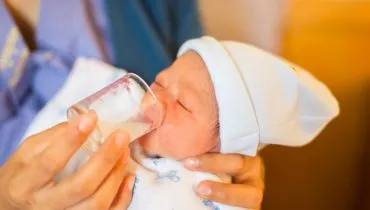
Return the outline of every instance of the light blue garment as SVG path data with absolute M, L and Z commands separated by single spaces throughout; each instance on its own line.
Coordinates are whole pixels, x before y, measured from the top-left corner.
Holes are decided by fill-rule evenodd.
M 24 68 L 25 64 L 29 60 L 28 56 L 29 54 L 26 45 L 6 8 L 2 1 L 0 1 L 0 137 L 0 166 L 5 160 L 18 145 L 19 133 L 22 133 L 30 122 L 34 113 L 33 108 L 39 106 L 31 96 L 29 100 L 19 101 L 18 99 L 23 97 L 29 93 L 29 82 L 26 78 L 30 76 L 30 72 Z M 16 127 L 20 128 L 16 131 L 13 131 Z M 26 108 L 22 106 L 26 104 Z
M 91 57 L 101 59 L 105 61 L 109 61 L 108 55 L 105 49 L 106 41 L 108 36 L 105 36 L 105 21 L 103 17 L 104 8 L 99 8 L 101 4 L 95 4 L 103 0 L 86 1 L 78 0 L 41 0 L 39 22 L 36 29 L 36 40 L 38 48 L 50 50 L 64 57 L 71 57 L 75 59 L 78 56 Z
M 53 58 L 50 53 L 39 51 L 30 54 L 25 42 L 7 10 L 1 1 L 0 4 L 0 50 L 1 54 L 0 71 L 0 159 L 0 166 L 17 147 L 19 141 L 34 117 L 37 113 L 51 96 L 53 92 L 57 91 L 63 83 L 63 78 L 65 78 L 70 67 L 69 62 Z M 42 84 L 49 87 L 44 89 L 34 84 Z M 50 76 L 50 72 L 55 72 Z
M 20 59 L 22 52 L 27 51 L 26 45 L 9 14 L 2 2 L 0 2 L 0 52 L 2 52 L 1 59 L 8 63 L 13 61 L 14 65 L 5 66 L 0 66 L 0 164 L 1 166 L 13 151 L 17 148 L 22 137 L 30 124 L 36 115 L 61 87 L 68 75 L 73 63 L 77 56 L 89 56 L 101 59 L 108 56 L 98 49 L 98 45 L 93 35 L 86 13 L 86 9 L 83 8 L 82 1 L 70 1 L 67 8 L 67 1 L 59 1 L 49 0 L 47 1 L 41 1 L 40 22 L 36 28 L 37 42 L 38 47 L 36 51 L 28 54 L 24 60 Z M 3 55 L 10 50 L 5 50 L 5 43 L 13 43 L 11 34 L 16 34 L 15 44 L 10 46 L 13 53 L 10 58 Z M 100 10 L 95 9 L 96 13 L 101 15 L 90 15 L 99 18 L 104 11 L 103 8 Z M 19 81 L 13 86 L 9 85 L 19 75 Z

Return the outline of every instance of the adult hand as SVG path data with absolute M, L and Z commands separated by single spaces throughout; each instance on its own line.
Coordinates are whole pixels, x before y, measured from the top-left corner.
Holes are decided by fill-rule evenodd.
M 72 156 L 81 146 L 95 127 L 96 121 L 96 115 L 92 113 L 80 116 L 68 123 L 63 123 L 36 135 L 29 137 L 13 155 L 0 169 L 0 209 L 35 209 L 39 210 L 46 209 L 50 210 L 59 209 L 114 209 L 121 210 L 127 208 L 131 198 L 131 194 L 134 178 L 126 174 L 125 168 L 129 155 L 129 138 L 126 133 L 119 131 L 113 133 L 93 156 L 72 176 L 63 179 L 57 183 L 54 181 L 55 177 L 64 167 L 68 162 Z
M 190 170 L 225 174 L 232 176 L 232 184 L 226 184 L 209 181 L 203 181 L 196 187 L 196 191 L 199 196 L 203 198 L 230 205 L 240 207 L 252 209 L 259 209 L 262 201 L 264 188 L 264 171 L 262 159 L 259 157 L 250 157 L 233 154 L 223 154 L 210 153 L 196 157 L 187 159 L 184 162 L 185 167 Z

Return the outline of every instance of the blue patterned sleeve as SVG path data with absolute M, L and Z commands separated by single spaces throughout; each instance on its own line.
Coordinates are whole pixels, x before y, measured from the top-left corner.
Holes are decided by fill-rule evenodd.
M 23 65 L 17 68 L 1 69 L 0 78 L 1 78 L 0 99 L 0 164 L 1 166 L 17 147 L 21 139 L 27 130 L 33 119 L 43 107 L 57 92 L 63 84 L 68 75 L 69 71 L 71 67 L 71 63 L 65 61 L 49 52 L 38 51 L 34 52 L 27 56 Z
M 56 56 L 53 53 L 40 50 L 35 52 L 30 52 L 20 32 L 2 2 L 0 2 L 0 137 L 0 166 L 4 163 L 11 154 L 17 148 L 20 141 L 32 120 L 38 112 L 45 104 L 57 91 L 61 86 L 68 73 L 71 66 L 71 62 L 66 62 L 66 60 Z

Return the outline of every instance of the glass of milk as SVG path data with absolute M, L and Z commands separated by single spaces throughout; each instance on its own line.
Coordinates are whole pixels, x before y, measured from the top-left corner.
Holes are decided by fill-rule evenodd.
M 161 104 L 158 101 L 148 85 L 137 74 L 129 73 L 121 78 L 95 93 L 91 95 L 69 108 L 67 112 L 68 118 L 72 118 L 81 114 L 86 113 L 92 110 L 96 112 L 98 119 L 97 126 L 83 146 L 90 152 L 95 152 L 109 135 L 116 130 L 119 129 L 123 130 L 129 133 L 132 141 L 140 137 L 157 128 L 161 124 L 163 116 Z

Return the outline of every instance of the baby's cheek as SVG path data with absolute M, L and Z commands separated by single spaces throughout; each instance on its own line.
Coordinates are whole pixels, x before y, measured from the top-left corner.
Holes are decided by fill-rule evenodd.
M 199 118 L 195 118 L 191 113 L 185 111 L 179 106 L 175 106 L 173 107 L 168 107 L 164 123 L 158 131 L 159 136 L 158 140 L 160 143 L 161 148 L 165 151 L 167 157 L 168 156 L 177 159 L 181 159 L 206 153 L 212 151 L 216 145 L 213 130 L 210 129 L 209 122 L 204 123 L 205 118 L 201 122 Z
M 171 128 L 170 126 L 163 130 L 161 141 L 162 148 L 164 148 L 169 156 L 176 159 L 183 159 L 189 157 L 195 156 L 209 152 L 213 149 L 215 144 L 214 139 L 210 137 L 210 135 L 207 130 L 202 129 L 202 127 L 193 122 L 193 123 L 180 124 L 180 125 Z
M 188 130 L 183 125 L 179 124 L 175 125 L 176 124 L 173 124 L 169 125 L 165 125 L 161 128 L 160 139 L 159 137 L 160 144 L 163 149 L 167 155 L 168 156 L 172 158 L 178 159 L 182 159 L 185 155 L 187 157 L 189 153 L 187 144 L 190 143 L 189 138 L 191 135 Z

